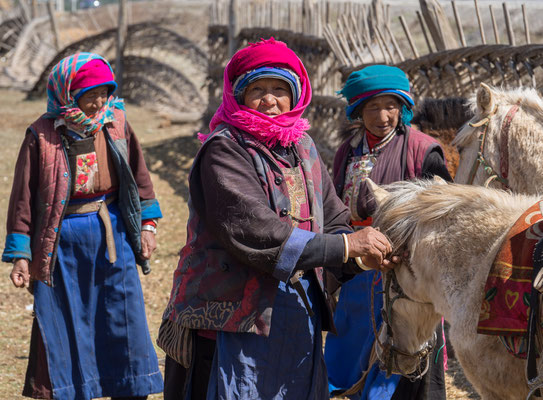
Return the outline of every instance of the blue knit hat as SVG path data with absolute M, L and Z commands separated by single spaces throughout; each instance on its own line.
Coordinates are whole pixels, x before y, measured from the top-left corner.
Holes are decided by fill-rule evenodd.
M 409 81 L 405 73 L 400 68 L 384 65 L 373 65 L 350 74 L 342 90 L 337 92 L 346 98 L 348 102 L 346 109 L 347 118 L 351 119 L 351 115 L 356 108 L 363 102 L 375 96 L 387 94 L 393 95 L 399 98 L 405 104 L 402 108 L 402 122 L 409 123 L 412 117 L 411 108 L 415 105 L 410 92 L 410 86 Z

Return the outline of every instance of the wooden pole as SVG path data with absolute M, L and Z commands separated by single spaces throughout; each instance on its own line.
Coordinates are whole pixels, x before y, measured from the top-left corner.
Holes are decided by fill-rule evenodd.
M 387 32 L 390 37 L 396 52 L 398 55 L 400 59 L 400 62 L 404 60 L 405 59 L 403 54 L 397 42 L 397 41 L 390 28 L 390 23 L 389 25 L 388 21 L 385 27 Z
M 403 16 L 401 15 L 400 14 L 399 18 L 403 29 L 410 46 L 412 51 L 415 58 L 419 58 L 419 54 L 417 50 L 413 40 L 406 22 Z
M 420 11 L 417 10 L 416 12 L 421 28 L 422 32 L 426 42 L 428 48 L 428 52 L 431 53 L 433 52 L 431 44 L 429 39 L 428 36 L 425 25 L 424 24 L 423 18 L 420 12 Z
M 490 13 L 493 29 L 495 40 L 496 44 L 500 44 L 499 33 L 495 17 L 492 5 L 490 3 L 489 7 Z
M 115 67 L 116 82 L 118 86 L 117 90 L 117 94 L 120 98 L 122 96 L 123 82 L 123 55 L 126 41 L 127 33 L 127 25 L 125 16 L 126 6 L 127 0 L 119 0 L 119 5 L 118 18 L 116 58 Z
M 467 45 L 462 25 L 459 14 L 457 9 L 456 2 L 455 0 L 452 0 L 451 3 L 454 15 L 459 37 L 461 44 L 463 47 L 467 47 Z
M 230 0 L 228 16 L 229 16 L 228 33 L 228 49 L 229 59 L 233 56 L 237 48 L 237 27 L 238 29 L 237 22 L 237 0 Z
M 504 15 L 507 31 L 509 43 L 510 45 L 515 46 L 515 40 L 514 33 L 512 27 L 512 26 L 509 12 L 506 1 L 502 3 Z
M 524 23 L 525 35 L 526 43 L 529 44 L 531 43 L 530 36 L 529 27 L 528 18 L 526 10 L 526 5 L 524 4 L 522 4 L 522 8 L 523 18 Z
M 482 44 L 486 44 L 485 34 L 484 32 L 484 28 L 478 5 L 478 0 L 474 0 L 475 9 L 478 22 L 482 43 Z
M 49 0 L 47 3 L 47 10 L 51 24 L 51 28 L 53 33 L 54 43 L 55 49 L 58 51 L 56 52 L 60 51 L 60 42 L 58 28 L 57 22 L 54 13 L 54 7 L 53 0 Z

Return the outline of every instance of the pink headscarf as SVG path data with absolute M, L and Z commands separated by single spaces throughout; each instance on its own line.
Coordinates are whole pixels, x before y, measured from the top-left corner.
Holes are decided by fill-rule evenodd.
M 209 127 L 211 132 L 218 126 L 223 123 L 229 124 L 249 133 L 270 148 L 279 143 L 283 146 L 287 146 L 298 141 L 310 127 L 309 122 L 301 116 L 311 100 L 311 88 L 309 78 L 306 70 L 298 56 L 282 42 L 276 41 L 273 37 L 268 40 L 263 39 L 257 43 L 250 43 L 249 46 L 236 52 L 226 67 L 224 73 L 223 101 L 211 120 Z M 282 67 L 294 71 L 300 79 L 301 91 L 300 99 L 293 109 L 274 118 L 237 103 L 234 97 L 232 83 L 237 77 L 247 72 L 263 66 Z M 200 140 L 205 141 L 209 135 L 198 134 Z

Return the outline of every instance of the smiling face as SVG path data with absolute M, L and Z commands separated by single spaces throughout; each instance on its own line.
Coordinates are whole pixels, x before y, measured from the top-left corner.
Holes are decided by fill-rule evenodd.
M 397 97 L 390 95 L 383 95 L 371 99 L 362 105 L 362 110 L 361 115 L 364 125 L 369 132 L 378 137 L 384 137 L 394 129 L 397 127 L 400 118 L 401 104 Z
M 282 80 L 273 78 L 262 78 L 250 83 L 245 90 L 244 95 L 244 105 L 252 109 L 272 117 L 282 114 L 291 110 L 292 99 L 292 95 L 290 87 L 288 83 Z
M 84 112 L 86 116 L 90 117 L 97 113 L 104 105 L 107 102 L 109 90 L 108 86 L 103 85 L 92 89 L 86 92 L 78 99 L 77 103 L 80 109 Z

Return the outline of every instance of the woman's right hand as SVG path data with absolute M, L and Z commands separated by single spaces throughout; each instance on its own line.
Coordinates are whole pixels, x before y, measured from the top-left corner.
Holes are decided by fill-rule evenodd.
M 22 258 L 17 260 L 14 264 L 10 275 L 10 279 L 17 288 L 28 288 L 29 286 L 30 275 L 29 274 L 29 264 L 28 259 Z
M 397 260 L 389 260 L 385 258 L 392 253 L 392 247 L 386 236 L 379 231 L 371 227 L 368 227 L 347 235 L 349 247 L 349 258 L 361 257 L 365 264 L 374 269 L 380 269 L 384 267 L 391 268 Z

